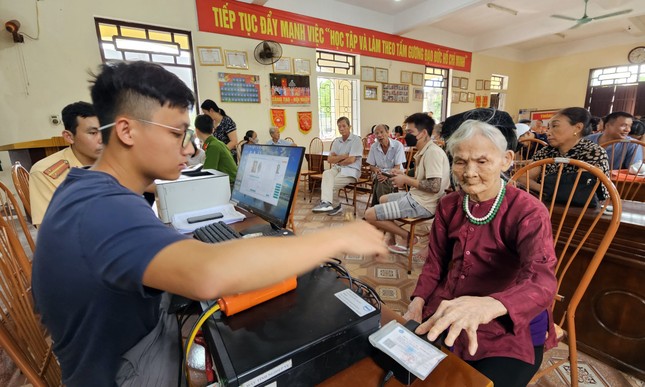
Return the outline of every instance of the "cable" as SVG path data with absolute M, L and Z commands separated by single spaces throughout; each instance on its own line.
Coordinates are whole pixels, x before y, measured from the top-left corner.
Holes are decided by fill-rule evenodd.
M 22 35 L 32 40 L 38 40 L 39 38 L 40 32 L 40 28 L 39 11 L 38 0 L 35 0 L 36 11 L 37 27 L 37 34 L 35 38 L 23 32 L 20 32 L 20 35 Z
M 393 375 L 393 371 L 389 370 L 383 379 L 380 384 L 380 387 L 384 387 L 387 382 L 391 379 Z
M 201 314 L 191 329 L 191 330 L 185 345 L 185 349 L 184 353 L 186 361 L 188 360 L 189 353 L 198 331 L 204 323 L 209 317 L 220 309 L 219 305 L 216 303 Z M 186 366 L 186 374 L 188 374 L 188 370 Z

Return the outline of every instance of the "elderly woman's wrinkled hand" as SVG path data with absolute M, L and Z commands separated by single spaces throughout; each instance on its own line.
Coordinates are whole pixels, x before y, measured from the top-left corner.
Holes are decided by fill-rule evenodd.
M 442 301 L 434 315 L 416 329 L 416 334 L 421 334 L 428 333 L 428 339 L 433 342 L 441 333 L 448 329 L 448 333 L 444 342 L 448 346 L 452 346 L 463 329 L 468 335 L 469 344 L 468 348 L 470 355 L 474 355 L 478 349 L 477 336 L 477 329 L 480 324 L 485 324 L 500 316 L 507 314 L 507 309 L 501 302 L 491 297 L 462 296 L 452 300 L 446 300 Z
M 408 306 L 408 310 L 406 312 L 403 316 L 404 319 L 409 320 L 413 320 L 421 324 L 423 308 L 425 304 L 424 298 L 419 297 L 415 297 Z

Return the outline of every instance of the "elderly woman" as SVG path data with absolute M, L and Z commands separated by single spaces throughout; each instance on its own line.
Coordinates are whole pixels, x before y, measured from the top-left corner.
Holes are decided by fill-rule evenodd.
M 373 184 L 372 206 L 379 204 L 379 197 L 396 191 L 396 187 L 392 183 L 387 176 L 392 169 L 400 170 L 406 160 L 405 151 L 403 145 L 389 136 L 389 129 L 387 125 L 381 124 L 376 125 L 374 133 L 377 141 L 371 145 L 367 158 L 367 162 L 374 177 Z
M 447 142 L 447 150 L 453 157 L 452 175 L 462 189 L 447 195 L 439 201 L 429 241 L 430 249 L 405 317 L 419 322 L 426 320 L 415 330 L 419 334 L 427 333 L 430 340 L 436 340 L 443 332 L 447 332 L 445 343 L 455 353 L 493 381 L 496 386 L 525 386 L 539 368 L 548 331 L 549 345 L 556 343 L 550 310 L 556 287 L 554 269 L 556 262 L 549 215 L 544 205 L 525 191 L 505 185 L 499 175 L 509 168 L 513 159 L 513 152 L 508 150 L 504 135 L 496 128 L 484 122 L 467 120 L 455 131 Z
M 547 140 L 549 145 L 537 151 L 533 157 L 534 161 L 550 158 L 563 157 L 580 160 L 588 163 L 601 169 L 609 177 L 609 163 L 606 151 L 599 145 L 583 137 L 591 133 L 590 121 L 592 117 L 587 110 L 579 107 L 570 107 L 561 110 L 551 118 L 547 132 Z M 532 187 L 538 189 L 538 184 L 541 172 L 536 168 L 530 171 L 530 179 L 533 180 Z M 602 184 L 601 189 L 597 192 L 599 201 L 608 198 L 608 192 Z M 556 174 L 558 167 L 554 164 L 546 166 L 546 174 Z M 577 168 L 571 165 L 565 165 L 562 173 L 577 173 Z

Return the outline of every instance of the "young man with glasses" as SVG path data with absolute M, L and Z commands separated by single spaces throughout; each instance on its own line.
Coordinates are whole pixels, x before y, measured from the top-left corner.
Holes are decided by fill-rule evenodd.
M 232 241 L 215 245 L 203 243 L 181 234 L 160 222 L 140 195 L 156 179 L 178 179 L 190 153 L 189 111 L 195 101 L 192 93 L 179 78 L 158 65 L 146 62 L 123 63 L 103 66 L 91 89 L 92 99 L 103 130 L 104 152 L 91 169 L 73 169 L 55 194 L 39 231 L 32 276 L 34 300 L 43 322 L 52 336 L 54 352 L 61 365 L 64 386 L 113 386 L 131 376 L 125 372 L 139 345 L 151 339 L 166 319 L 165 311 L 160 308 L 161 292 L 166 291 L 197 300 L 214 299 L 224 294 L 232 294 L 266 286 L 312 269 L 330 257 L 342 254 L 382 254 L 386 252 L 380 233 L 362 221 L 308 235 L 288 238 L 258 238 Z M 164 351 L 151 350 L 155 356 L 155 370 L 133 364 L 136 375 L 154 376 L 156 385 L 177 385 L 179 361 L 178 327 L 167 324 L 161 328 L 170 330 Z M 143 385 L 142 381 L 129 379 L 133 385 Z
M 70 146 L 43 159 L 34 164 L 30 170 L 29 188 L 32 224 L 39 226 L 55 190 L 65 179 L 71 168 L 93 165 L 103 149 L 100 133 L 98 129 L 99 123 L 92 105 L 86 102 L 75 102 L 64 107 L 61 114 L 64 127 L 62 137 Z

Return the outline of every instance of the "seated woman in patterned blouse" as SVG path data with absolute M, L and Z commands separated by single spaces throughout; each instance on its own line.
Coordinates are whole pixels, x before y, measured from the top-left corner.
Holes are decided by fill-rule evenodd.
M 608 157 L 606 151 L 599 145 L 583 137 L 591 133 L 591 128 L 590 124 L 591 116 L 587 110 L 579 107 L 570 107 L 561 110 L 552 117 L 548 125 L 547 136 L 548 145 L 535 153 L 533 157 L 534 161 L 550 158 L 561 157 L 580 160 L 599 168 L 609 177 L 610 175 Z M 539 189 L 540 169 L 536 168 L 530 171 L 530 177 L 535 183 L 534 188 Z M 609 197 L 605 186 L 601 185 L 602 189 L 598 193 L 598 199 L 603 200 Z M 546 167 L 546 174 L 556 174 L 558 168 L 554 163 Z M 577 168 L 571 165 L 565 165 L 562 173 L 577 173 Z
M 511 166 L 513 154 L 500 130 L 484 122 L 467 120 L 448 138 L 446 150 L 453 156 L 452 174 L 461 189 L 445 196 L 439 201 L 429 240 L 430 247 L 426 261 L 404 318 L 420 322 L 426 319 L 415 331 L 419 334 L 428 333 L 428 338 L 433 341 L 446 331 L 445 343 L 456 354 L 493 381 L 495 386 L 526 386 L 540 366 L 545 343 L 550 347 L 555 344 L 555 335 L 549 306 L 553 301 L 556 285 L 554 271 L 556 259 L 548 210 L 540 201 L 525 191 L 505 184 L 500 175 Z

